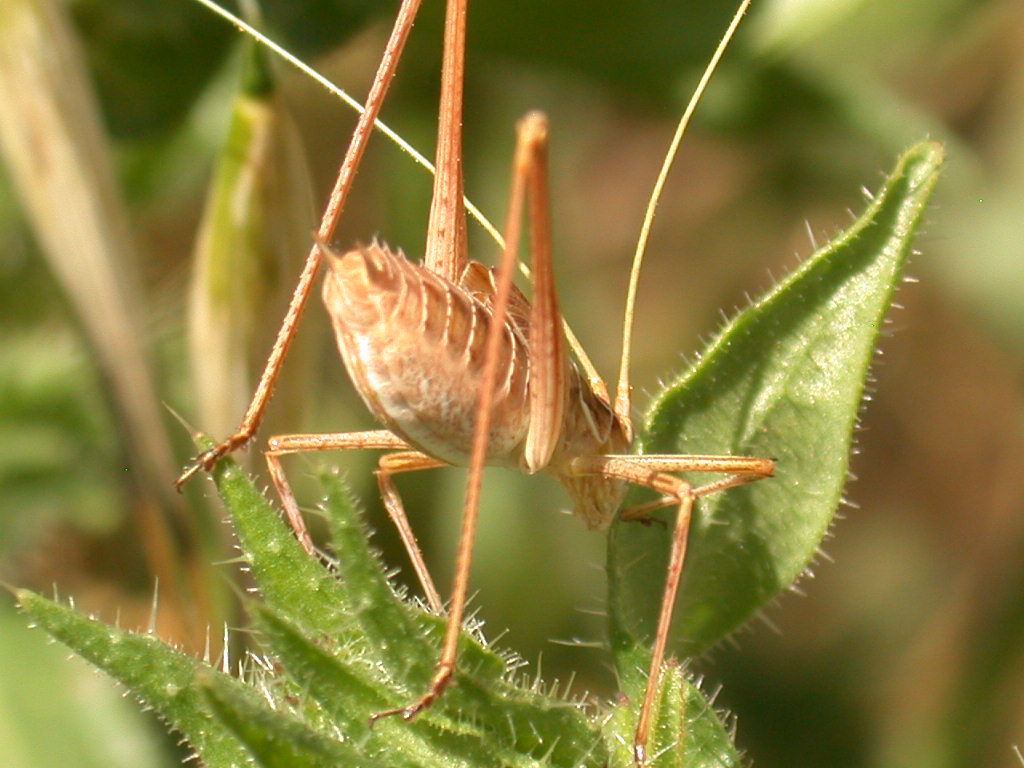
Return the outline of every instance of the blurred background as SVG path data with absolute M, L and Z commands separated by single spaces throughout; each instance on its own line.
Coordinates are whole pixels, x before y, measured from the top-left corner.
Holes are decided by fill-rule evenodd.
M 1024 4 L 1008 0 L 756 0 L 696 116 L 661 205 L 641 286 L 634 365 L 637 407 L 743 303 L 848 224 L 903 149 L 926 136 L 946 143 L 949 161 L 887 330 L 863 415 L 846 507 L 813 573 L 725 646 L 692 666 L 737 720 L 737 740 L 756 766 L 1013 766 L 1024 731 L 1024 361 Z M 5 154 L 0 174 L 0 580 L 67 597 L 106 620 L 153 631 L 196 653 L 219 653 L 222 625 L 240 626 L 231 540 L 205 477 L 175 496 L 170 483 L 194 449 L 172 411 L 196 428 L 221 436 L 238 423 L 355 121 L 352 111 L 304 76 L 275 61 L 268 77 L 235 30 L 192 0 L 5 0 L 0 19 Z M 490 0 L 471 4 L 465 124 L 467 193 L 493 221 L 503 221 L 515 119 L 534 107 L 550 114 L 556 266 L 564 312 L 602 374 L 614 378 L 628 265 L 651 187 L 682 108 L 735 7 L 732 1 Z M 488 630 L 542 671 L 600 699 L 616 692 L 607 654 L 586 645 L 603 640 L 603 539 L 562 513 L 569 500 L 553 480 L 489 471 L 473 583 Z M 185 753 L 105 681 L 25 627 L 9 598 L 1 598 L 0 617 L 0 684 L 0 750 L 10 766 L 177 765 Z M 363 98 L 395 8 L 390 2 L 263 0 L 263 25 L 276 40 Z M 340 363 L 316 298 L 259 442 L 272 433 L 374 428 Z M 379 134 L 373 140 L 336 238 L 341 246 L 378 237 L 416 257 L 422 250 L 431 179 Z M 433 155 L 442 8 L 427 2 L 382 115 L 408 142 Z M 450 582 L 464 472 L 446 469 L 400 479 L 400 488 L 439 585 Z M 406 580 L 410 569 L 378 503 L 371 455 L 297 457 L 287 465 L 301 503 L 314 508 L 319 494 L 308 469 L 321 463 L 344 466 L 379 532 L 376 541 Z M 16 46 L 46 50 L 45 70 L 34 82 Z M 58 182 L 25 146 L 46 147 L 70 178 Z M 470 225 L 475 258 L 491 260 L 498 249 L 479 226 Z M 45 126 L 49 113 L 64 117 L 67 133 Z

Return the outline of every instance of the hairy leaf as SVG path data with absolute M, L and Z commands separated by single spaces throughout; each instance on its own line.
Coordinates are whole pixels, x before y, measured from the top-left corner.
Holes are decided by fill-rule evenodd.
M 700 356 L 695 365 L 656 397 L 645 418 L 642 448 L 647 453 L 753 455 L 777 459 L 776 477 L 700 499 L 693 520 L 673 632 L 687 655 L 698 654 L 736 628 L 797 579 L 814 556 L 831 523 L 846 481 L 852 436 L 877 338 L 943 159 L 942 146 L 925 141 L 906 152 L 864 214 L 851 227 L 814 254 L 787 278 L 734 318 Z M 621 652 L 650 639 L 665 576 L 670 527 L 618 523 L 612 529 L 609 552 L 610 605 L 614 646 Z

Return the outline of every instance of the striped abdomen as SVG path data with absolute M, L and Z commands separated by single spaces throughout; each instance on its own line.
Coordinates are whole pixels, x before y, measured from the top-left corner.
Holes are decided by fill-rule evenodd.
M 336 334 L 339 349 L 352 380 L 370 411 L 388 428 L 420 450 L 454 465 L 467 465 L 474 427 L 480 375 L 491 314 L 482 265 L 471 264 L 459 286 L 376 243 L 338 255 L 326 249 L 328 270 L 322 294 Z M 525 438 L 529 419 L 527 399 L 528 369 L 526 329 L 517 313 L 512 312 L 502 335 L 498 380 L 488 456 L 489 463 L 519 467 L 519 447 Z
M 367 407 L 388 429 L 422 452 L 454 465 L 467 465 L 473 437 L 487 334 L 493 319 L 494 280 L 490 269 L 471 261 L 456 284 L 377 243 L 339 256 L 325 247 L 328 268 L 323 295 L 347 370 Z M 603 528 L 609 523 L 626 493 L 623 480 L 596 474 L 576 474 L 569 465 L 575 457 L 624 453 L 630 448 L 626 433 L 606 401 L 589 388 L 572 363 L 567 368 L 564 415 L 554 450 L 545 468 L 559 478 L 573 497 L 575 511 L 590 528 Z M 490 431 L 487 463 L 530 472 L 523 450 L 530 424 L 529 302 L 514 287 L 500 343 L 498 375 Z

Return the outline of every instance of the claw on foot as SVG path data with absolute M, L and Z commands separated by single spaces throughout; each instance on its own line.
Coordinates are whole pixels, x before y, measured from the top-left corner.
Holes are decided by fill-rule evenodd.
M 441 664 L 433 678 L 429 689 L 420 699 L 404 707 L 384 711 L 372 714 L 369 719 L 371 729 L 376 721 L 389 716 L 399 715 L 406 721 L 413 720 L 421 712 L 432 705 L 434 701 L 438 698 L 450 682 L 454 669 L 453 665 L 447 664 Z
M 249 440 L 248 436 L 236 435 L 220 443 L 212 448 L 202 452 L 192 459 L 175 482 L 175 488 L 180 492 L 184 484 L 192 477 L 200 471 L 211 471 L 219 459 L 244 445 Z
M 646 767 L 647 757 L 646 745 L 638 743 L 634 745 L 633 753 L 635 763 L 638 768 L 642 768 Z

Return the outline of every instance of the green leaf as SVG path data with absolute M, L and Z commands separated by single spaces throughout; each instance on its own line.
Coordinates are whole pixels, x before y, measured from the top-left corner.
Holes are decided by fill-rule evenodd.
M 342 642 L 357 636 L 358 630 L 345 584 L 335 579 L 317 562 L 307 555 L 289 528 L 284 524 L 280 512 L 271 505 L 234 461 L 221 461 L 213 474 L 220 494 L 228 509 L 245 558 L 267 604 L 300 625 L 312 627 Z M 211 446 L 213 441 L 201 440 L 196 443 L 202 448 Z
M 55 766 L 73 766 L 77 768 L 126 768 L 170 766 L 178 763 L 169 759 L 166 740 L 152 727 L 148 717 L 139 712 L 135 702 L 125 700 L 123 687 L 97 674 L 92 666 L 78 658 L 70 657 L 66 648 L 53 643 L 41 642 L 42 634 L 29 628 L 6 594 L 0 594 L 0 657 L 3 661 L 3 683 L 0 687 L 0 751 L 4 768 L 51 768 Z
M 207 665 L 166 645 L 154 636 L 128 632 L 102 623 L 26 590 L 18 590 L 16 596 L 21 607 L 41 628 L 125 685 L 146 704 L 154 709 L 174 728 L 185 736 L 209 768 L 231 768 L 250 764 L 245 751 L 232 733 L 214 717 L 207 703 L 195 684 L 196 674 L 216 675 L 238 695 L 255 695 L 236 679 L 217 673 Z
M 246 746 L 259 765 L 269 768 L 327 768 L 340 765 L 360 765 L 372 768 L 381 764 L 368 762 L 364 753 L 352 742 L 330 739 L 312 730 L 296 717 L 270 708 L 265 703 L 238 696 L 234 686 L 215 676 L 202 678 L 202 689 L 213 712 Z
M 460 760 L 466 765 L 533 766 L 535 762 L 512 750 L 506 740 L 494 738 L 479 726 L 473 724 L 473 710 L 453 711 L 451 706 L 430 709 L 411 722 L 398 717 L 382 718 L 370 728 L 368 716 L 393 704 L 384 674 L 357 658 L 338 658 L 303 635 L 293 626 L 268 611 L 259 611 L 259 626 L 294 680 L 321 708 L 325 716 L 346 738 L 360 743 L 365 754 L 387 760 L 387 765 L 444 765 L 447 761 Z
M 599 736 L 580 707 L 541 693 L 539 686 L 524 687 L 509 679 L 506 660 L 469 633 L 464 633 L 459 648 L 459 666 L 455 685 L 449 688 L 428 714 L 443 713 L 453 722 L 464 722 L 471 718 L 486 735 L 493 749 L 512 749 L 504 765 L 511 765 L 514 753 L 546 757 L 548 765 L 601 765 L 605 757 Z M 339 560 L 338 572 L 350 585 L 357 585 L 362 604 L 361 622 L 372 647 L 378 654 L 375 662 L 389 669 L 403 669 L 410 664 L 409 660 L 394 661 L 393 645 L 403 652 L 421 654 L 421 662 L 432 671 L 438 655 L 445 619 L 418 609 L 414 614 L 422 637 L 430 637 L 425 656 L 411 644 L 398 646 L 407 640 L 407 620 L 386 604 L 395 601 L 404 612 L 411 611 L 409 604 L 400 601 L 384 575 L 385 569 L 368 543 L 369 532 L 358 516 L 344 484 L 336 474 L 322 473 L 320 478 L 327 492 L 325 507 Z M 412 677 L 407 677 L 407 696 L 419 695 L 425 688 Z M 403 701 L 390 701 L 390 706 L 400 705 Z
M 399 599 L 385 573 L 385 567 L 377 553 L 370 545 L 370 530 L 359 517 L 355 503 L 340 476 L 322 472 L 320 479 L 327 493 L 324 508 L 328 516 L 332 546 L 337 555 L 337 573 L 349 596 L 351 614 L 357 621 L 376 662 L 395 672 L 395 676 L 410 688 L 425 690 L 432 676 L 443 626 L 437 621 L 431 622 L 424 612 L 418 617 L 408 604 Z M 491 654 L 488 658 L 491 677 L 499 677 L 504 670 L 504 662 Z
M 943 158 L 942 146 L 925 141 L 908 150 L 862 216 L 848 230 L 813 255 L 780 284 L 733 319 L 685 374 L 673 382 L 654 400 L 645 419 L 642 449 L 648 453 L 750 455 L 777 458 L 776 477 L 701 499 L 692 521 L 687 558 L 676 608 L 674 631 L 686 656 L 698 654 L 736 628 L 797 579 L 814 556 L 831 523 L 845 486 L 852 435 L 877 339 Z M 616 523 L 611 532 L 609 551 L 610 610 L 614 648 L 620 655 L 651 638 L 664 580 L 670 527 Z
M 740 756 L 722 719 L 698 687 L 689 681 L 683 668 L 671 661 L 663 665 L 647 748 L 648 768 L 675 768 L 679 766 L 690 768 L 726 768 L 740 765 Z M 627 698 L 613 710 L 604 727 L 606 739 L 615 766 L 632 766 L 634 737 L 639 707 L 645 693 L 649 655 L 644 649 L 636 647 L 626 665 L 635 673 L 625 675 L 622 682 Z
M 372 730 L 367 727 L 370 714 L 409 703 L 425 692 L 439 653 L 445 620 L 404 601 L 394 590 L 341 479 L 328 473 L 320 478 L 328 492 L 324 504 L 337 553 L 332 573 L 305 553 L 281 517 L 233 461 L 224 460 L 214 474 L 265 604 L 250 607 L 262 636 L 290 679 L 289 696 L 297 694 L 321 731 L 328 726 L 364 745 L 369 754 L 403 757 L 411 765 L 446 765 L 458 757 L 467 766 L 599 766 L 607 762 L 603 742 L 597 728 L 578 706 L 543 694 L 537 686 L 523 687 L 511 681 L 507 661 L 467 632 L 462 636 L 456 680 L 430 709 L 411 722 L 397 717 L 381 719 Z

